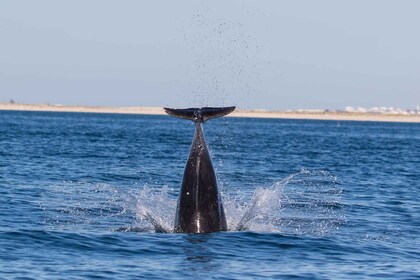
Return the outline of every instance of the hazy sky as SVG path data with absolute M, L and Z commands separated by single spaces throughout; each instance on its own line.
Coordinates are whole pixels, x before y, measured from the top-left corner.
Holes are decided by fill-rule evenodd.
M 288 109 L 307 108 L 343 108 L 347 106 L 394 106 L 409 109 L 420 104 L 420 0 L 388 1 L 384 0 L 320 1 L 241 0 L 235 1 L 144 1 L 134 0 L 112 1 L 97 0 L 47 1 L 42 0 L 32 1 L 0 0 L 0 102 L 45 103 L 124 106 L 171 106 L 175 107 L 235 105 L 246 108 Z

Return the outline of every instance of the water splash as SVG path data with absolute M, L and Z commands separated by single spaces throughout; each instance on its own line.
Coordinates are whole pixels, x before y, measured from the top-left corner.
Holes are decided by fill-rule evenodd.
M 232 103 L 236 104 L 245 96 L 248 101 L 257 91 L 261 82 L 260 68 L 262 67 L 260 41 L 256 41 L 253 36 L 239 18 L 235 18 L 231 16 L 223 16 L 219 10 L 213 10 L 204 3 L 201 8 L 196 9 L 191 18 L 191 23 L 183 35 L 186 44 L 190 49 L 191 61 L 186 70 L 190 77 L 190 90 L 194 95 L 190 101 L 192 107 L 203 106 L 225 106 Z
M 236 220 L 230 219 L 230 228 L 234 230 L 240 230 L 267 231 L 271 232 L 276 231 L 275 225 L 272 223 L 281 212 L 282 210 L 282 195 L 284 186 L 297 174 L 293 174 L 279 182 L 275 182 L 273 186 L 266 188 L 258 188 L 249 202 L 240 207 L 238 207 L 228 202 L 229 208 L 228 212 L 235 213 Z
M 157 232 L 171 232 L 173 227 L 175 215 L 176 207 L 176 200 L 170 196 L 167 185 L 158 190 L 146 186 L 138 193 L 137 198 L 137 209 L 136 213 L 138 218 L 140 222 L 150 222 L 153 226 Z
M 290 234 L 309 234 L 324 235 L 338 228 L 346 220 L 340 203 L 342 190 L 336 178 L 325 171 L 313 171 L 303 170 L 295 174 L 290 175 L 284 179 L 268 187 L 256 189 L 251 199 L 224 194 L 223 199 L 229 231 L 239 231 L 246 230 L 264 232 L 278 232 Z M 168 194 L 168 188 L 153 191 L 149 188 L 145 188 L 138 194 L 137 215 L 141 221 L 147 221 L 153 225 L 157 231 L 171 232 L 173 227 L 176 205 L 176 199 Z
M 174 222 L 177 200 L 177 190 L 170 189 L 166 186 L 159 188 L 147 186 L 130 190 L 106 184 L 94 184 L 83 182 L 63 182 L 62 184 L 49 187 L 39 204 L 45 214 L 44 224 L 54 229 L 63 230 L 71 229 L 86 230 L 109 230 L 125 232 L 172 232 Z M 229 231 L 241 231 L 245 230 L 261 232 L 278 232 L 288 234 L 305 234 L 324 235 L 333 231 L 345 222 L 341 200 L 341 187 L 336 178 L 325 171 L 314 171 L 302 170 L 266 187 L 258 187 L 252 196 L 241 195 L 226 193 L 222 194 Z

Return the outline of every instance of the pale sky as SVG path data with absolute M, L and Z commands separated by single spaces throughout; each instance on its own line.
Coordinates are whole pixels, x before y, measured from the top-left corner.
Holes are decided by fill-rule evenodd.
M 44 103 L 74 105 L 139 106 L 165 106 L 176 107 L 236 105 L 243 108 L 290 109 L 306 108 L 341 109 L 347 106 L 390 106 L 411 109 L 420 104 L 420 1 L 355 0 L 349 1 L 285 1 L 277 0 L 197 1 L 148 1 L 130 0 L 114 1 L 96 0 L 48 1 L 44 0 L 30 1 L 0 0 L 0 102 L 7 102 L 12 99 L 20 103 Z

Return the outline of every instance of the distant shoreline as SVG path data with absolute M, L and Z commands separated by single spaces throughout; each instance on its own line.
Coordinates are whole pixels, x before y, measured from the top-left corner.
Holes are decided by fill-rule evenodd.
M 363 113 L 333 112 L 291 112 L 277 111 L 255 110 L 248 110 L 238 109 L 229 116 L 236 117 L 261 118 L 286 119 L 299 119 L 322 120 L 349 121 L 366 121 L 389 122 L 401 122 L 420 123 L 420 115 L 385 114 Z M 0 103 L 0 110 L 23 111 L 35 111 L 58 112 L 102 113 L 131 114 L 156 115 L 165 115 L 163 108 L 159 107 L 112 107 L 90 106 L 72 106 L 41 104 L 27 104 L 5 103 Z

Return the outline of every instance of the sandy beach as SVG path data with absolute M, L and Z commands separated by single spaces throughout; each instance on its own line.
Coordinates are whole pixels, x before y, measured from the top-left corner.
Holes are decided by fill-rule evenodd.
M 296 119 L 328 120 L 345 121 L 369 121 L 392 122 L 405 122 L 420 123 L 420 115 L 384 114 L 362 113 L 332 112 L 289 112 L 277 111 L 255 110 L 248 110 L 238 109 L 229 116 L 234 117 L 263 118 Z M 156 115 L 164 115 L 165 113 L 162 107 L 110 107 L 88 106 L 71 106 L 44 104 L 26 104 L 0 103 L 0 110 L 31 111 L 65 112 L 99 113 L 135 114 Z

